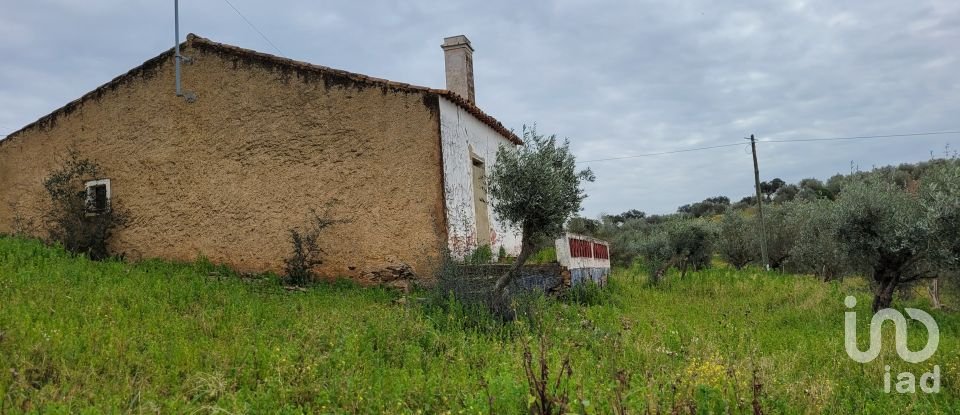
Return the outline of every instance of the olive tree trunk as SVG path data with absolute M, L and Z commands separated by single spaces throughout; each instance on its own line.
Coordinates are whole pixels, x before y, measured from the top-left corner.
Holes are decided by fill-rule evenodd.
M 534 253 L 536 246 L 527 232 L 523 232 L 522 236 L 521 249 L 519 254 L 512 265 L 507 272 L 499 277 L 496 282 L 493 290 L 494 294 L 502 298 L 507 294 L 506 288 L 520 275 L 520 270 L 528 258 Z
M 874 313 L 882 309 L 889 308 L 892 302 L 894 292 L 899 282 L 899 278 L 897 274 L 891 275 L 888 273 L 881 273 L 881 278 L 877 280 L 879 284 L 877 288 L 872 306 L 872 309 Z

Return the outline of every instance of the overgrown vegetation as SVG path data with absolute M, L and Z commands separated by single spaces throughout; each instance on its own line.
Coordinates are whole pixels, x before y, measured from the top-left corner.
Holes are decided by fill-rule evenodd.
M 468 273 L 462 263 L 456 260 L 449 254 L 441 255 L 441 262 L 433 276 L 434 284 L 426 299 L 428 308 L 434 308 L 452 316 L 457 316 L 457 321 L 461 324 L 473 327 L 489 327 L 492 320 L 492 310 L 504 304 L 495 300 L 492 289 L 494 279 L 484 275 L 472 275 Z
M 441 256 L 441 263 L 436 267 L 432 283 L 423 299 L 427 308 L 441 311 L 456 318 L 459 325 L 494 332 L 500 332 L 504 327 L 503 323 L 518 318 L 529 321 L 531 317 L 530 301 L 544 301 L 543 292 L 533 292 L 517 287 L 515 283 L 504 293 L 497 293 L 494 289 L 495 282 L 502 276 L 502 268 L 513 266 L 506 264 L 474 263 L 456 260 L 451 254 L 446 253 Z
M 556 246 L 548 246 L 539 250 L 527 261 L 532 264 L 546 264 L 553 263 L 557 262 Z
M 523 363 L 529 391 L 530 401 L 529 407 L 531 414 L 540 415 L 563 414 L 568 413 L 573 400 L 570 395 L 570 383 L 573 373 L 569 357 L 563 358 L 555 375 L 552 376 L 547 348 L 547 341 L 541 336 L 538 343 L 538 352 L 535 359 L 529 343 L 524 343 Z
M 110 239 L 115 231 L 127 225 L 130 221 L 129 215 L 117 201 L 100 194 L 99 200 L 93 194 L 89 194 L 84 182 L 101 178 L 102 168 L 94 161 L 81 157 L 77 152 L 70 150 L 58 168 L 50 173 L 45 179 L 43 185 L 49 197 L 49 206 L 44 215 L 49 242 L 61 244 L 68 252 L 87 256 L 95 260 L 102 260 L 111 256 L 109 245 Z M 16 218 L 20 223 L 23 219 Z
M 864 365 L 848 359 L 842 346 L 844 295 L 852 294 L 859 298 L 860 338 L 866 338 L 871 294 L 865 281 L 855 277 L 825 283 L 809 277 L 763 273 L 718 266 L 675 279 L 673 271 L 656 287 L 643 284 L 643 276 L 616 272 L 607 291 L 612 298 L 585 304 L 533 299 L 527 307 L 539 317 L 505 322 L 489 318 L 480 326 L 466 323 L 473 310 L 449 311 L 399 302 L 389 290 L 342 284 L 318 284 L 296 295 L 277 286 L 274 277 L 241 277 L 203 260 L 191 265 L 149 261 L 133 265 L 113 260 L 94 262 L 33 241 L 0 237 L 0 413 L 148 412 L 153 413 L 528 413 L 547 406 L 577 413 L 754 413 L 755 406 L 764 413 L 889 413 L 893 407 L 919 413 L 955 413 L 960 411 L 960 320 L 955 312 L 932 310 L 941 332 L 940 348 L 928 363 L 942 365 L 942 390 L 936 394 L 883 393 L 884 365 L 893 372 L 929 370 L 929 366 L 902 363 L 893 347 L 884 347 L 879 359 Z M 909 325 L 911 349 L 916 350 L 925 338 L 922 325 Z M 924 296 L 895 301 L 897 307 L 931 308 Z M 883 344 L 893 344 L 893 330 L 886 330 Z M 944 292 L 946 302 L 956 302 L 955 290 Z
M 319 244 L 320 235 L 325 229 L 337 223 L 337 221 L 319 215 L 315 210 L 311 209 L 309 223 L 304 229 L 293 228 L 288 230 L 292 250 L 291 255 L 284 260 L 285 266 L 284 283 L 295 286 L 305 286 L 316 279 L 314 268 L 323 263 L 322 255 L 323 251 Z
M 737 269 L 753 264 L 761 266 L 760 247 L 765 238 L 770 268 L 778 271 L 814 274 L 827 281 L 850 275 L 866 276 L 873 284 L 875 309 L 888 307 L 897 291 L 908 285 L 925 280 L 939 280 L 930 293 L 935 296 L 940 279 L 956 280 L 960 254 L 960 160 L 953 156 L 914 165 L 878 168 L 873 171 L 833 176 L 825 184 L 815 179 L 804 179 L 794 186 L 777 179 L 760 184 L 765 203 L 765 234 L 750 204 L 756 200 L 747 198 L 731 206 L 727 197 L 715 197 L 690 205 L 681 206 L 675 215 L 656 217 L 634 210 L 617 215 L 604 215 L 598 220 L 576 218 L 568 223 L 569 231 L 584 233 L 612 241 L 611 254 L 614 263 L 626 266 L 638 261 L 648 268 L 653 282 L 658 282 L 668 269 L 677 268 L 682 276 L 687 267 L 707 267 L 713 253 Z
M 485 244 L 480 246 L 473 250 L 470 254 L 465 257 L 464 262 L 468 264 L 487 264 L 492 262 L 493 257 L 493 253 L 490 245 Z

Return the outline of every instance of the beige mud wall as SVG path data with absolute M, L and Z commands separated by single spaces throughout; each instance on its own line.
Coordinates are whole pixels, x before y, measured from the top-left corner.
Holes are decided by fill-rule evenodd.
M 328 209 L 331 219 L 348 221 L 328 229 L 320 238 L 325 262 L 319 271 L 326 276 L 361 277 L 364 272 L 399 262 L 410 263 L 421 274 L 437 263 L 437 256 L 446 243 L 438 97 L 431 93 L 364 82 L 339 74 L 286 65 L 196 41 L 182 52 L 194 60 L 183 68 L 183 89 L 198 95 L 193 104 L 175 96 L 172 54 L 166 53 L 10 137 L 0 142 L 0 232 L 11 232 L 15 213 L 37 222 L 46 198 L 41 182 L 71 148 L 98 162 L 111 182 L 112 200 L 129 210 L 134 224 L 116 234 L 112 248 L 133 260 L 150 257 L 192 262 L 200 255 L 243 271 L 280 271 L 290 250 L 288 229 L 307 225 L 311 207 L 321 213 Z

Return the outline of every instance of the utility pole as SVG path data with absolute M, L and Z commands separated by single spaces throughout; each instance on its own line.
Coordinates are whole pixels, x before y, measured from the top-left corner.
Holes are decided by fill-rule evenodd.
M 752 150 L 754 171 L 756 195 L 758 210 L 758 215 L 760 223 L 761 241 L 761 252 L 763 265 L 765 269 L 769 270 L 769 265 L 765 227 L 762 204 L 762 195 L 760 185 L 759 172 L 756 147 L 756 139 L 752 133 L 749 138 Z

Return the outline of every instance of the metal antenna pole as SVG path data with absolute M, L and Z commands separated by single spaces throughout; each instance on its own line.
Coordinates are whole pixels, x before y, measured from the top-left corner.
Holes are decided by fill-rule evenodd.
M 175 74 L 176 92 L 176 96 L 182 96 L 181 85 L 181 69 L 180 67 L 182 58 L 180 54 L 179 41 L 179 13 L 178 0 L 174 0 L 175 10 Z

